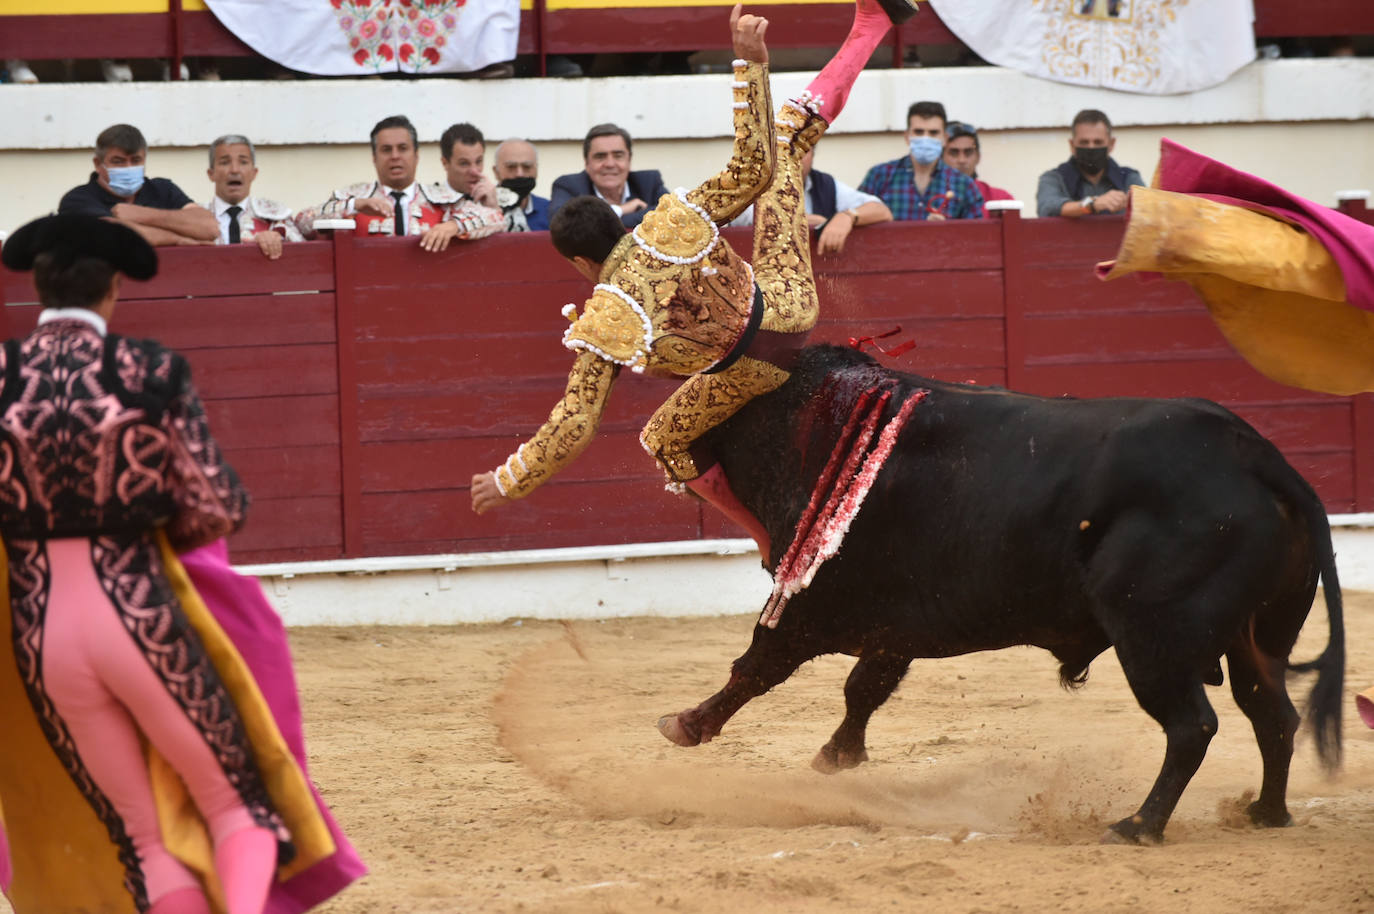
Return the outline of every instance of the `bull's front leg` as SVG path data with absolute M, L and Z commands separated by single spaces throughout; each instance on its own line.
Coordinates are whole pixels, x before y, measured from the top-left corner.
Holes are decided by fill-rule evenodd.
M 791 675 L 801 664 L 817 655 L 787 632 L 756 626 L 750 649 L 733 663 L 730 677 L 724 688 L 694 708 L 661 717 L 657 723 L 658 730 L 670 741 L 681 746 L 695 746 L 713 739 L 733 715 L 751 699 L 765 693 Z
M 862 654 L 847 679 L 845 687 L 846 715 L 828 743 L 824 745 L 813 760 L 812 767 L 818 771 L 828 774 L 855 767 L 868 759 L 865 742 L 866 728 L 873 712 L 889 697 L 907 671 L 912 658 L 879 651 Z

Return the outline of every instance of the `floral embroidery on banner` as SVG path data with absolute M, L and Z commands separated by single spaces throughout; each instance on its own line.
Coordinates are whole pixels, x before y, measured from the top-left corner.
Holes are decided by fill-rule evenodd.
M 444 47 L 457 27 L 459 11 L 468 0 L 330 0 L 339 26 L 348 36 L 353 59 L 359 68 L 375 72 L 390 71 L 421 72 L 438 64 Z

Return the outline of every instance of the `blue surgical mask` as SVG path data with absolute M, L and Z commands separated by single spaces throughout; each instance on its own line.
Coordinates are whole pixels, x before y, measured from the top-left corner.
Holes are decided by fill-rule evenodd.
M 933 137 L 921 136 L 912 138 L 909 143 L 911 155 L 916 162 L 923 165 L 932 164 L 940 158 L 943 148 L 943 144 L 940 139 Z
M 119 196 L 130 196 L 136 193 L 145 183 L 145 171 L 143 165 L 123 167 L 107 167 L 108 183 L 112 191 Z

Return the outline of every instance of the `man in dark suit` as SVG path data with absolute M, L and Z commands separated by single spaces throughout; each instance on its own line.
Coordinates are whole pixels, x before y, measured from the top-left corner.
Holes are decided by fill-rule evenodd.
M 607 123 L 593 126 L 585 137 L 583 146 L 585 167 L 584 172 L 561 176 L 554 182 L 549 212 L 550 218 L 567 202 L 576 196 L 595 195 L 608 202 L 627 229 L 636 227 L 664 194 L 670 193 L 657 170 L 630 171 L 632 142 L 628 132 L 615 124 Z

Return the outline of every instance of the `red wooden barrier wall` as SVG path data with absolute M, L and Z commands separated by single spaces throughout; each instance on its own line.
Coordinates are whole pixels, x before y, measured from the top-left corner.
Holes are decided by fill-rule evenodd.
M 103 58 L 169 58 L 178 64 L 184 56 L 245 56 L 254 54 L 206 10 L 182 11 L 180 0 L 172 0 L 168 13 L 0 16 L 0 59 Z M 682 6 L 546 9 L 543 0 L 534 0 L 532 9 L 522 9 L 518 53 L 539 56 L 607 52 L 694 51 L 728 47 L 718 7 Z M 1255 32 L 1258 37 L 1361 35 L 1374 34 L 1374 4 L 1366 0 L 1255 0 Z M 770 44 L 777 48 L 835 45 L 848 28 L 851 13 L 844 3 L 801 3 L 768 6 Z M 903 45 L 952 43 L 956 40 L 931 7 L 925 7 L 921 14 L 892 33 L 894 64 L 900 65 Z
M 471 474 L 492 468 L 541 423 L 562 391 L 571 355 L 560 344 L 563 304 L 584 298 L 588 287 L 538 234 L 495 237 L 430 256 L 409 239 L 352 237 L 288 246 L 282 261 L 268 263 L 253 247 L 164 249 L 162 274 L 151 283 L 128 283 L 113 328 L 128 335 L 154 336 L 189 355 L 216 433 L 254 494 L 256 507 L 233 547 L 240 562 L 606 544 L 741 535 L 697 503 L 665 494 L 659 470 L 637 444 L 637 429 L 673 386 L 625 372 L 614 392 L 597 440 L 578 462 L 531 498 L 480 519 L 467 508 Z M 1119 219 L 1023 221 L 1012 213 L 1004 220 L 942 224 L 904 223 L 867 228 L 851 237 L 844 256 L 816 258 L 823 315 L 813 339 L 839 342 L 900 326 L 918 347 L 892 364 L 935 377 L 1004 385 L 1041 394 L 1200 396 L 1224 402 L 1272 437 L 1336 512 L 1374 509 L 1374 409 L 1369 396 L 1343 398 L 1307 393 L 1268 382 L 1232 353 L 1190 290 L 1180 283 L 1098 282 L 1090 267 L 1114 254 L 1123 226 Z M 5 271 L 0 282 L 10 333 L 26 333 L 37 315 L 27 276 Z M 748 255 L 749 230 L 731 230 L 726 237 Z

